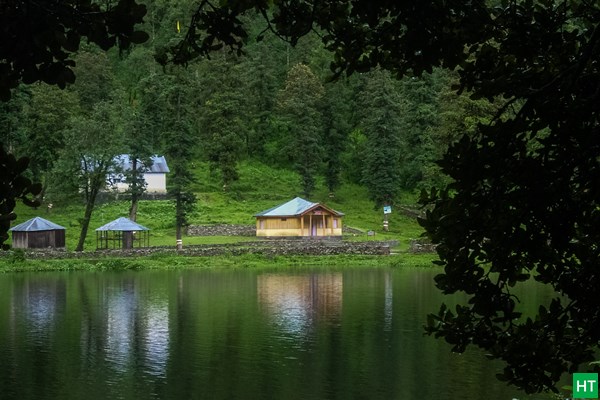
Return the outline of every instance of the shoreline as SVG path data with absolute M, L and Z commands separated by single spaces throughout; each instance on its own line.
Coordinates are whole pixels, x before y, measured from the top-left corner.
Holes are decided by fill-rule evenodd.
M 77 258 L 55 258 L 51 259 L 37 258 L 29 258 L 26 252 L 12 250 L 5 253 L 0 259 L 0 273 L 23 272 L 68 271 L 88 271 L 92 272 L 111 271 L 174 269 L 219 268 L 285 269 L 294 268 L 318 268 L 403 267 L 419 267 L 426 268 L 437 267 L 432 263 L 436 258 L 436 254 L 426 253 L 400 253 L 389 255 L 342 254 L 326 255 L 280 255 L 249 253 L 241 254 L 202 255 L 177 254 L 177 252 L 155 252 L 145 255 L 126 256 L 114 254 L 104 254 L 100 256 L 91 252 L 81 252 Z

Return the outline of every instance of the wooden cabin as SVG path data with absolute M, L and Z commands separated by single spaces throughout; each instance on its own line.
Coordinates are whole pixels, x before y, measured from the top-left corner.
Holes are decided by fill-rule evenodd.
M 127 249 L 149 247 L 149 229 L 125 217 L 121 217 L 96 229 L 96 233 L 97 249 Z
M 65 235 L 66 229 L 63 227 L 40 217 L 36 217 L 15 226 L 9 229 L 12 233 L 12 248 L 65 248 Z
M 264 237 L 305 237 L 309 238 L 326 237 L 342 237 L 342 218 L 344 214 L 319 203 L 314 203 L 298 197 L 288 201 L 288 202 L 264 211 L 255 215 L 256 219 L 256 235 Z

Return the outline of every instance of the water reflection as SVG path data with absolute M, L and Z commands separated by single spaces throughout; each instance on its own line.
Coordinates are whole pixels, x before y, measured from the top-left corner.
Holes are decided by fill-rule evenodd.
M 317 320 L 323 320 L 333 323 L 339 320 L 342 310 L 343 278 L 341 273 L 312 273 L 303 275 L 264 274 L 257 276 L 257 286 L 258 300 L 264 311 L 269 314 L 275 324 L 285 332 L 302 337 L 309 336 Z
M 375 400 L 433 398 L 437 400 L 522 399 L 527 398 L 496 380 L 497 364 L 490 363 L 476 350 L 460 356 L 450 354 L 448 344 L 421 335 L 425 314 L 436 310 L 443 297 L 433 289 L 432 279 L 436 272 L 427 270 L 350 269 L 335 272 L 317 270 L 289 273 L 261 273 L 254 271 L 171 271 L 88 274 L 82 273 L 0 275 L 0 395 L 1 399 L 229 399 L 353 399 L 366 398 Z M 548 295 L 539 287 L 530 287 L 526 296 L 542 302 Z
M 144 364 L 148 372 L 153 375 L 163 377 L 166 375 L 166 370 L 169 352 L 169 311 L 167 302 L 147 304 L 144 319 L 144 338 L 143 342 L 145 351 Z
M 106 344 L 104 348 L 106 359 L 116 371 L 123 373 L 127 371 L 130 355 L 132 351 L 132 344 L 135 335 L 137 302 L 133 284 L 130 282 L 122 288 L 109 290 L 106 300 L 106 319 L 107 319 L 105 336 L 106 340 Z
M 169 352 L 169 314 L 168 299 L 164 296 L 140 296 L 141 289 L 135 280 L 131 279 L 123 282 L 119 285 L 107 287 L 104 292 L 105 297 L 103 302 L 106 307 L 106 320 L 104 336 L 105 340 L 104 353 L 106 362 L 117 372 L 123 374 L 129 371 L 139 363 L 143 373 L 156 376 L 165 376 Z
M 31 338 L 37 338 L 52 329 L 58 314 L 64 309 L 65 303 L 65 295 L 64 280 L 52 281 L 39 280 L 29 282 L 25 285 L 15 288 L 11 301 L 12 305 L 11 309 L 13 315 L 20 315 L 25 318 L 29 327 L 29 331 Z

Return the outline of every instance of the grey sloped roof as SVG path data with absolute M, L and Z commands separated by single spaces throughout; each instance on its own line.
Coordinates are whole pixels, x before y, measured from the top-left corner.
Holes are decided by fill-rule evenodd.
M 149 229 L 132 221 L 129 218 L 121 217 L 100 227 L 95 230 L 98 231 L 145 231 Z
M 151 165 L 144 165 L 145 169 L 145 173 L 166 173 L 170 172 L 165 157 L 156 155 L 151 157 Z M 132 163 L 128 154 L 123 154 L 115 157 L 115 161 L 118 166 L 124 171 L 128 171 L 132 169 Z
M 255 215 L 255 217 L 261 217 L 259 216 L 270 217 L 299 216 L 310 210 L 320 206 L 325 209 L 330 211 L 339 216 L 343 216 L 343 213 L 333 210 L 319 203 L 314 203 L 298 197 L 297 197 L 287 202 L 261 212 Z
M 40 217 L 34 217 L 34 218 L 10 228 L 10 231 L 38 231 L 61 230 L 65 230 L 66 228 L 45 219 Z

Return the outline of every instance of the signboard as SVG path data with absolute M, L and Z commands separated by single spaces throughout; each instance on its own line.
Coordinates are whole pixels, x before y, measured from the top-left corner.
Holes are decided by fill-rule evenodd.
M 390 206 L 384 206 L 383 209 L 384 214 L 391 214 L 392 211 L 392 207 Z

